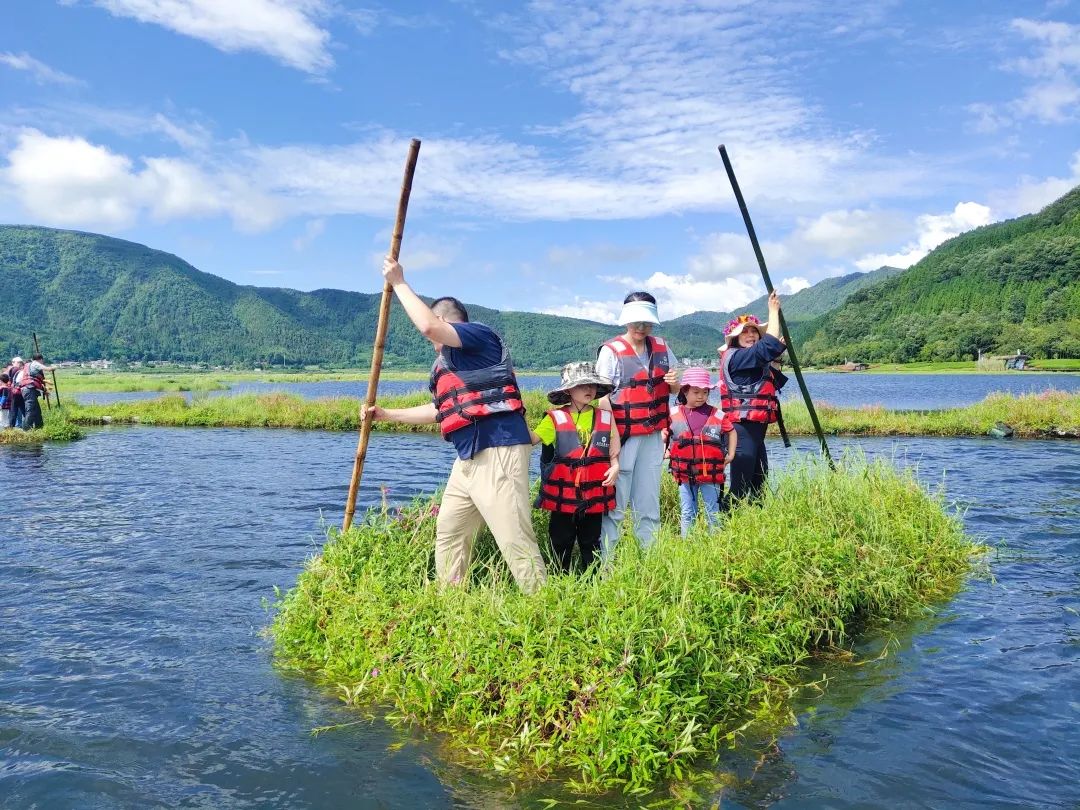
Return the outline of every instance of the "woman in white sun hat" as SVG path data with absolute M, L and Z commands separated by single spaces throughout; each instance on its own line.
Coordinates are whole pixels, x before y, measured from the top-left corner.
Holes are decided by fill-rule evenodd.
M 598 351 L 596 373 L 612 381 L 613 391 L 599 403 L 611 409 L 622 443 L 615 507 L 604 516 L 601 541 L 602 556 L 607 559 L 619 538 L 621 522 L 628 507 L 635 523 L 634 532 L 643 548 L 648 548 L 655 541 L 660 519 L 659 497 L 664 448 L 661 432 L 669 426 L 669 400 L 672 386 L 677 382 L 676 359 L 665 341 L 652 335 L 653 326 L 660 324 L 655 299 L 650 293 L 638 291 L 626 296 L 618 322 L 625 327 L 625 333 L 604 343 Z
M 729 494 L 731 498 L 755 497 L 762 491 L 768 471 L 768 458 L 764 440 L 769 424 L 779 420 L 779 392 L 788 379 L 773 365 L 787 349 L 780 337 L 780 298 L 774 291 L 768 298 L 769 318 L 768 324 L 761 324 L 755 315 L 744 314 L 730 321 L 724 329 L 725 345 L 720 348 L 720 388 L 721 408 L 734 423 L 737 436 L 737 449 L 730 468 Z

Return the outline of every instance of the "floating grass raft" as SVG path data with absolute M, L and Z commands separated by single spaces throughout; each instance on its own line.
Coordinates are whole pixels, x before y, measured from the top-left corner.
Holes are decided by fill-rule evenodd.
M 20 428 L 9 428 L 0 430 L 0 445 L 38 445 L 46 442 L 65 441 L 71 441 L 83 438 L 84 434 L 81 429 L 66 418 L 63 411 L 46 412 L 44 416 L 45 423 L 44 428 L 26 431 Z
M 610 568 L 593 577 L 555 576 L 533 597 L 515 588 L 490 536 L 480 539 L 468 588 L 441 589 L 432 583 L 435 502 L 371 512 L 345 535 L 333 534 L 280 601 L 271 629 L 279 662 L 339 687 L 349 704 L 389 708 L 391 720 L 441 731 L 464 763 L 527 778 L 559 778 L 575 789 L 645 791 L 658 780 L 679 779 L 708 763 L 754 717 L 774 716 L 800 682 L 810 655 L 849 643 L 853 628 L 912 615 L 958 590 L 974 549 L 938 495 L 927 493 L 909 472 L 897 472 L 890 464 L 848 458 L 831 474 L 823 464 L 805 462 L 773 476 L 774 491 L 759 504 L 738 509 L 713 533 L 700 528 L 684 542 L 669 527 L 677 525 L 675 488 L 665 476 L 663 511 L 666 525 L 654 550 L 642 555 L 632 542 L 622 542 Z M 539 538 L 546 538 L 544 515 L 535 513 Z

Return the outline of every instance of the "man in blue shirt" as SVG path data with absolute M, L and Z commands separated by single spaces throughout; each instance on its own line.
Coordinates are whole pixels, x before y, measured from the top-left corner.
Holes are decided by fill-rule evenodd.
M 382 272 L 415 327 L 432 343 L 439 356 L 432 373 L 433 402 L 411 408 L 389 409 L 373 406 L 365 417 L 407 424 L 429 424 L 439 421 L 445 439 L 453 443 L 458 454 L 446 486 L 438 513 L 435 549 L 436 575 L 440 582 L 460 585 L 466 578 L 476 533 L 486 522 L 520 588 L 528 594 L 536 590 L 546 579 L 545 567 L 533 531 L 529 483 L 530 437 L 508 353 L 498 335 L 486 325 L 469 322 L 465 308 L 456 298 L 439 298 L 430 307 L 406 284 L 402 266 L 387 256 Z

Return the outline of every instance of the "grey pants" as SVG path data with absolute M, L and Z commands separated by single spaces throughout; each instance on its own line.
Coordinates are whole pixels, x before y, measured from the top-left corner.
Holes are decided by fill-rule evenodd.
M 631 437 L 624 442 L 619 456 L 620 472 L 616 481 L 616 504 L 614 509 L 604 516 L 601 540 L 602 559 L 607 559 L 614 549 L 619 537 L 620 525 L 627 509 L 631 512 L 634 533 L 643 549 L 649 548 L 655 540 L 660 523 L 660 488 L 664 448 L 661 433 L 657 432 Z
M 26 411 L 23 421 L 23 430 L 29 430 L 36 428 L 41 428 L 44 426 L 39 397 L 39 390 L 32 388 L 24 388 L 23 395 L 25 401 Z

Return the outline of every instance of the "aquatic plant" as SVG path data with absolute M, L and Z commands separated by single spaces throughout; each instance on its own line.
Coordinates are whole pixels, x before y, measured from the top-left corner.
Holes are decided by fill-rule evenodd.
M 984 401 L 967 407 L 930 411 L 892 411 L 879 407 L 843 408 L 822 402 L 815 404 L 824 432 L 835 435 L 892 436 L 984 436 L 998 420 L 1011 425 L 1019 437 L 1080 436 L 1080 394 L 1056 391 L 1017 396 L 1001 393 L 990 394 Z M 359 425 L 360 400 L 349 397 L 305 399 L 291 393 L 210 397 L 195 397 L 189 404 L 182 395 L 170 395 L 158 399 L 100 405 L 66 405 L 69 419 L 80 424 L 135 423 L 167 426 L 276 427 L 331 430 L 355 430 Z M 792 435 L 813 435 L 813 429 L 804 406 L 799 400 L 784 403 L 785 420 Z M 534 419 L 551 407 L 542 391 L 522 392 L 529 418 Z M 426 391 L 381 399 L 379 403 L 392 408 L 408 407 L 430 401 Z M 381 422 L 375 426 L 380 431 L 437 433 L 435 425 L 404 425 Z
M 735 509 L 715 533 L 698 526 L 685 542 L 678 537 L 674 488 L 665 476 L 664 528 L 654 550 L 641 554 L 634 543 L 622 543 L 609 567 L 591 576 L 555 576 L 531 598 L 517 591 L 489 535 L 479 539 L 468 587 L 442 589 L 432 583 L 435 502 L 419 502 L 400 510 L 372 510 L 345 535 L 334 533 L 279 602 L 271 629 L 279 663 L 335 685 L 350 704 L 388 707 L 391 721 L 443 731 L 461 762 L 527 777 L 565 779 L 574 789 L 646 791 L 659 779 L 683 779 L 734 739 L 748 722 L 782 711 L 811 654 L 850 642 L 852 628 L 917 613 L 959 587 L 973 548 L 939 496 L 930 494 L 906 471 L 848 456 L 834 475 L 821 463 L 806 461 L 774 476 L 775 489 L 760 503 Z M 542 538 L 543 515 L 534 515 Z

